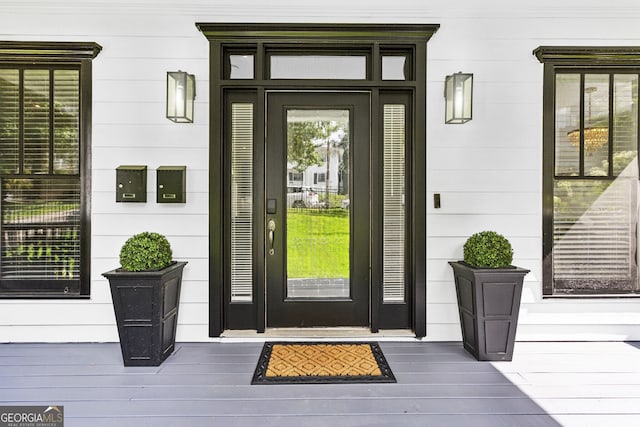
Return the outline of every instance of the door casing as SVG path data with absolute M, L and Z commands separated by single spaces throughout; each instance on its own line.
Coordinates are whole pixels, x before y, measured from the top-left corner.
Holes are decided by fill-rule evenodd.
M 231 100 L 254 103 L 255 109 L 254 137 L 258 142 L 265 139 L 265 100 L 267 90 L 293 90 L 356 91 L 364 89 L 371 92 L 371 122 L 378 125 L 371 127 L 371 141 L 381 140 L 381 109 L 385 102 L 402 102 L 406 104 L 409 119 L 407 146 L 407 192 L 411 202 L 407 205 L 408 233 L 406 262 L 408 299 L 404 304 L 384 304 L 379 285 L 382 281 L 380 239 L 380 183 L 372 183 L 372 231 L 371 295 L 370 314 L 371 330 L 398 327 L 397 318 L 418 337 L 426 336 L 426 61 L 427 42 L 440 26 L 436 24 L 292 24 L 196 23 L 197 27 L 210 42 L 210 149 L 209 172 L 210 193 L 209 260 L 209 336 L 221 336 L 225 329 L 254 329 L 261 333 L 265 331 L 264 246 L 259 244 L 255 249 L 253 301 L 241 304 L 231 303 L 228 290 L 228 238 L 225 234 L 229 168 L 225 165 L 226 139 L 229 130 L 225 122 Z M 269 57 L 274 51 L 302 54 L 313 52 L 350 52 L 354 50 L 367 53 L 367 79 L 360 80 L 271 80 L 268 73 Z M 228 74 L 230 53 L 254 55 L 254 79 L 231 79 Z M 382 58 L 388 55 L 406 55 L 405 80 L 383 80 L 382 75 Z M 264 173 L 264 152 L 257 152 L 254 157 L 257 176 Z M 255 236 L 265 236 L 264 223 L 256 223 Z M 379 167 L 380 157 L 372 152 L 372 168 Z M 255 198 L 264 201 L 264 191 L 256 187 Z

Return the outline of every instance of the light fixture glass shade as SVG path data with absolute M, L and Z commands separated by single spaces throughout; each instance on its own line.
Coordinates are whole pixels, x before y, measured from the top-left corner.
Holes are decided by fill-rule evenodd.
M 591 154 L 607 144 L 609 140 L 609 131 L 608 127 L 598 126 L 600 127 L 591 127 L 583 129 L 584 143 L 584 149 L 587 154 Z M 567 133 L 567 140 L 574 146 L 580 146 L 580 128 Z
M 445 82 L 445 102 L 446 106 L 445 117 L 445 123 L 450 124 L 459 124 L 469 122 L 472 118 L 472 103 L 473 81 L 473 74 L 463 73 L 459 72 L 452 75 L 447 76 Z
M 194 75 L 181 71 L 175 72 L 167 72 L 167 95 L 166 116 L 168 119 L 177 123 L 193 123 L 193 118 L 195 91 L 195 79 Z

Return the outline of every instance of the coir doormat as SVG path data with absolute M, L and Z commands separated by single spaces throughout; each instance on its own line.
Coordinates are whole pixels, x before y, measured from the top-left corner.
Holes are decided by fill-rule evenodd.
M 346 342 L 331 343 L 317 342 L 265 342 L 251 384 L 306 384 L 363 383 L 371 382 L 386 383 L 395 383 L 396 380 L 380 348 L 377 343 Z

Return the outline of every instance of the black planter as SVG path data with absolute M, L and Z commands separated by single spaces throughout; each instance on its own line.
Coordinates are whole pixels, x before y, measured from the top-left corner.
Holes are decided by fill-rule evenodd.
M 116 318 L 122 353 L 125 366 L 159 366 L 175 349 L 175 341 L 182 273 L 187 262 L 176 262 L 163 270 L 147 272 L 129 272 L 117 269 L 102 274 L 109 280 Z
M 486 361 L 511 361 L 512 359 L 524 276 L 530 271 L 519 267 L 493 268 L 474 268 L 463 262 L 449 262 L 454 271 L 455 282 L 464 348 L 472 354 L 477 360 Z

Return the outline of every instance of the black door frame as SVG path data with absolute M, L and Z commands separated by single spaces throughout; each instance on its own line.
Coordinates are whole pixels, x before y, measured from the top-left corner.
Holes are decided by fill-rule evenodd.
M 406 262 L 408 298 L 406 304 L 383 304 L 381 292 L 382 270 L 377 260 L 381 259 L 381 250 L 372 252 L 371 289 L 371 330 L 376 333 L 379 328 L 394 328 L 394 317 L 407 317 L 416 337 L 426 337 L 426 52 L 427 42 L 440 25 L 416 24 L 240 24 L 196 23 L 197 27 L 210 41 L 210 151 L 209 174 L 210 192 L 209 309 L 210 313 L 209 336 L 220 336 L 225 329 L 253 329 L 263 333 L 265 328 L 264 273 L 264 246 L 255 245 L 255 275 L 253 299 L 250 303 L 232 304 L 227 290 L 228 238 L 225 234 L 225 195 L 229 192 L 224 160 L 225 148 L 225 118 L 231 97 L 255 105 L 255 141 L 265 141 L 264 120 L 265 91 L 273 89 L 343 91 L 369 90 L 371 94 L 371 122 L 377 125 L 371 127 L 371 141 L 381 140 L 381 112 L 385 98 L 403 97 L 408 108 L 407 167 L 409 237 Z M 302 54 L 315 51 L 347 54 L 356 51 L 367 55 L 367 78 L 363 80 L 270 80 L 267 70 L 270 54 L 275 51 Z M 229 54 L 251 54 L 254 58 L 254 79 L 230 79 L 229 74 Z M 407 59 L 405 66 L 406 80 L 382 80 L 382 56 L 404 55 Z M 372 221 L 379 220 L 375 215 L 381 205 L 381 199 L 372 197 Z M 254 236 L 265 236 L 264 224 L 256 221 Z M 264 152 L 254 154 L 255 165 L 264 164 Z M 257 186 L 254 194 L 255 200 L 264 200 L 264 191 Z M 379 239 L 378 233 L 372 232 L 372 243 Z

